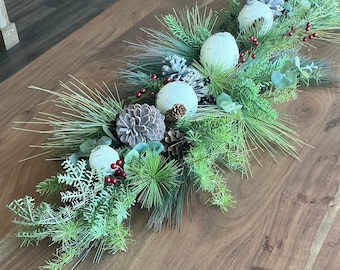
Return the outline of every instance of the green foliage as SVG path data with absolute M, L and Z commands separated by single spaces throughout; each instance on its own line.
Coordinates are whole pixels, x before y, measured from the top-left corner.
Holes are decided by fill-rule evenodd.
M 147 151 L 137 160 L 133 160 L 128 171 L 127 178 L 129 182 L 129 186 L 133 192 L 133 193 L 138 194 L 137 200 L 141 203 L 141 206 L 149 209 L 155 206 L 157 207 L 163 204 L 165 196 L 165 194 L 170 193 L 171 189 L 179 184 L 177 178 L 179 171 L 177 163 L 173 160 L 167 160 L 162 156 L 149 151 Z
M 230 0 L 228 9 L 222 9 L 219 11 L 214 12 L 217 14 L 217 20 L 215 24 L 214 31 L 215 32 L 222 32 L 226 31 L 231 33 L 234 37 L 238 36 L 239 28 L 237 18 L 240 11 L 242 7 L 239 2 L 238 0 Z
M 163 17 L 164 22 L 170 31 L 174 36 L 188 45 L 192 48 L 199 51 L 204 41 L 210 36 L 215 23 L 217 17 L 213 15 L 211 10 L 208 14 L 206 7 L 203 12 L 200 11 L 197 5 L 191 11 L 187 8 L 180 11 L 179 16 L 174 9 L 174 15 L 170 14 Z
M 129 216 L 129 210 L 135 201 L 136 195 L 124 185 L 104 185 L 92 171 L 87 170 L 86 161 L 80 160 L 75 164 L 70 160 L 65 160 L 63 164 L 64 173 L 51 178 L 54 181 L 47 181 L 41 188 L 43 193 L 55 190 L 58 185 L 66 185 L 67 189 L 61 192 L 61 200 L 64 204 L 60 207 L 44 202 L 36 205 L 34 198 L 28 196 L 14 201 L 7 206 L 17 217 L 12 221 L 20 226 L 16 235 L 23 239 L 23 245 L 38 244 L 42 239 L 50 238 L 52 244 L 59 244 L 55 259 L 47 262 L 41 269 L 61 269 L 78 256 L 82 256 L 81 261 L 92 249 L 96 249 L 95 262 L 99 261 L 103 252 L 108 251 L 114 253 L 121 250 L 126 250 L 126 239 L 129 235 L 129 231 L 123 223 Z
M 66 185 L 62 183 L 59 183 L 58 178 L 57 176 L 50 176 L 52 177 L 48 178 L 41 182 L 37 184 L 36 189 L 36 190 L 40 195 L 53 194 L 54 194 L 61 191 L 65 186 Z
M 61 92 L 30 86 L 33 89 L 49 93 L 56 97 L 53 103 L 65 111 L 61 114 L 54 114 L 42 112 L 43 118 L 37 118 L 33 124 L 42 125 L 48 125 L 52 129 L 47 131 L 38 131 L 41 133 L 46 133 L 51 135 L 48 141 L 40 145 L 44 149 L 67 149 L 70 153 L 74 153 L 78 151 L 81 144 L 87 139 L 99 139 L 104 135 L 109 136 L 114 142 L 117 139 L 111 134 L 112 122 L 123 109 L 123 105 L 119 98 L 115 97 L 109 88 L 105 85 L 106 89 L 91 89 L 83 82 L 72 77 L 74 81 L 70 81 L 70 86 L 60 81 L 61 86 L 66 92 Z
M 110 137 L 104 136 L 98 140 L 92 139 L 88 139 L 83 142 L 80 146 L 80 152 L 82 156 L 89 156 L 89 155 L 94 148 L 100 145 L 110 145 L 112 144 L 112 140 Z
M 139 42 L 130 42 L 129 45 L 138 52 L 131 60 L 126 63 L 129 68 L 121 70 L 120 75 L 127 82 L 138 87 L 151 88 L 156 92 L 154 81 L 150 79 L 150 73 L 162 77 L 161 69 L 164 59 L 169 56 L 175 55 L 184 57 L 189 65 L 195 60 L 199 61 L 200 48 L 203 43 L 212 33 L 216 18 L 213 12 L 205 9 L 201 12 L 197 5 L 191 10 L 187 7 L 177 13 L 167 15 L 158 20 L 165 26 L 166 30 L 157 30 L 150 28 L 141 28 L 146 33 L 148 38 Z
M 234 70 L 230 69 L 226 71 L 223 65 L 217 66 L 219 65 L 210 65 L 206 63 L 200 63 L 196 61 L 194 61 L 192 65 L 202 76 L 206 78 L 210 78 L 211 83 L 209 84 L 208 89 L 208 93 L 211 95 L 215 96 L 215 97 L 221 94 L 227 86 L 228 85 L 227 80 L 234 72 Z
M 147 225 L 148 228 L 152 228 L 157 231 L 161 231 L 162 227 L 165 223 L 169 226 L 178 226 L 181 222 L 183 212 L 183 208 L 185 204 L 190 208 L 192 198 L 188 194 L 190 188 L 192 188 L 192 180 L 190 172 L 188 171 L 188 167 L 183 164 L 180 169 L 181 170 L 177 177 L 178 185 L 172 186 L 170 190 L 164 195 L 164 199 L 162 204 L 158 206 L 153 209 Z M 195 191 L 190 195 L 195 196 Z

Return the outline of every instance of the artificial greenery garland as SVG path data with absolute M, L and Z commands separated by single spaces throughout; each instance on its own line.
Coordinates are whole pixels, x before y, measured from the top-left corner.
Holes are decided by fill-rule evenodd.
M 251 175 L 249 158 L 253 155 L 257 159 L 261 152 L 268 152 L 274 159 L 280 151 L 298 159 L 296 146 L 302 144 L 295 131 L 288 127 L 287 117 L 275 111 L 275 104 L 290 101 L 297 98 L 297 87 L 302 84 L 307 86 L 327 79 L 327 63 L 298 55 L 301 46 L 313 46 L 314 39 L 329 42 L 339 42 L 339 35 L 334 33 L 340 26 L 338 1 L 332 0 L 248 1 L 244 7 L 237 0 L 231 0 L 229 10 L 211 11 L 186 8 L 160 18 L 163 29 L 142 29 L 147 35 L 146 40 L 129 43 L 137 52 L 126 61 L 126 68 L 119 73 L 132 93 L 128 103 L 123 103 L 118 94 L 107 87 L 91 89 L 83 82 L 73 77 L 69 85 L 61 83 L 65 91 L 60 93 L 33 86 L 31 88 L 56 95 L 55 104 L 63 109 L 63 114 L 44 113 L 35 123 L 49 125 L 51 130 L 41 132 L 51 134 L 49 140 L 40 146 L 44 149 L 62 149 L 62 172 L 43 181 L 37 185 L 37 192 L 42 195 L 51 194 L 60 194 L 60 205 L 43 202 L 36 205 L 34 198 L 28 196 L 14 201 L 7 207 L 17 215 L 13 222 L 19 225 L 17 236 L 23 239 L 23 245 L 35 244 L 46 238 L 58 246 L 55 258 L 44 265 L 41 269 L 60 269 L 77 257 L 82 261 L 92 249 L 96 249 L 94 262 L 98 262 L 105 250 L 113 253 L 126 250 L 129 231 L 126 221 L 129 217 L 131 207 L 136 204 L 151 211 L 148 227 L 159 231 L 165 223 L 179 225 L 184 206 L 194 195 L 226 212 L 234 202 L 226 183 L 227 170 L 237 170 L 246 175 Z M 253 17 L 249 23 L 249 12 Z

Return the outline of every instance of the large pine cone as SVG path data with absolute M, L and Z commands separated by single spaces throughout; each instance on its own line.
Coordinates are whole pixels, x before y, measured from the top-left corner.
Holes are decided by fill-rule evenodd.
M 141 142 L 154 141 L 160 141 L 164 138 L 165 126 L 164 120 L 165 118 L 155 106 L 151 106 L 147 104 L 131 104 L 125 111 L 120 114 L 116 123 L 116 128 L 117 134 L 121 142 L 128 144 L 132 147 L 136 145 Z
M 184 134 L 179 131 L 172 128 L 169 128 L 171 129 L 167 131 L 164 136 L 164 140 L 162 141 L 165 149 L 164 149 L 167 154 L 176 157 L 180 158 L 179 157 L 183 156 L 183 152 L 184 152 L 189 149 L 189 145 L 185 138 Z

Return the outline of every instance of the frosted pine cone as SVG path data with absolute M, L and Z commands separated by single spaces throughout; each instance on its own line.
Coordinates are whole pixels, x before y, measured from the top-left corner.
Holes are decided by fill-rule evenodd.
M 116 128 L 117 134 L 121 142 L 125 143 L 133 147 L 137 144 L 141 142 L 154 141 L 159 141 L 163 139 L 165 130 L 164 115 L 161 114 L 159 110 L 154 107 L 147 104 L 133 104 L 128 107 L 124 112 L 120 114 L 116 123 Z
M 178 103 L 174 105 L 171 110 L 167 111 L 165 114 L 165 120 L 171 123 L 171 122 L 173 123 L 180 119 L 181 118 L 186 114 L 186 109 L 184 105 Z
M 167 76 L 172 81 L 182 81 L 190 85 L 194 90 L 196 94 L 199 99 L 206 96 L 210 82 L 209 78 L 203 78 L 197 70 L 191 67 L 186 65 L 186 59 L 176 55 L 172 55 L 174 56 L 169 56 L 165 58 L 164 64 L 162 68 L 162 74 Z
M 171 129 L 167 131 L 164 136 L 163 144 L 165 149 L 164 149 L 167 154 L 173 156 L 181 157 L 182 156 L 184 151 L 186 151 L 189 147 L 189 145 L 185 138 L 184 134 L 179 131 L 172 128 L 169 128 Z
M 268 5 L 270 8 L 273 14 L 274 18 L 277 18 L 281 16 L 284 10 L 284 0 L 259 0 L 259 1 L 264 3 Z

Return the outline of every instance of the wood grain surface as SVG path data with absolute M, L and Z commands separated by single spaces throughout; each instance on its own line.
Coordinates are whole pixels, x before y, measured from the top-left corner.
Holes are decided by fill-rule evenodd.
M 307 89 L 302 88 L 297 100 L 278 108 L 281 112 L 290 114 L 302 139 L 314 147 L 304 146 L 300 148 L 300 161 L 283 156 L 275 164 L 266 153 L 261 158 L 262 167 L 255 162 L 252 167 L 254 178 L 244 179 L 238 174 L 231 174 L 228 178 L 228 184 L 237 203 L 228 213 L 222 213 L 214 207 L 209 207 L 208 213 L 198 205 L 193 214 L 185 213 L 179 229 L 166 229 L 159 234 L 146 229 L 148 213 L 137 208 L 133 208 L 131 222 L 132 240 L 126 253 L 104 255 L 100 264 L 93 264 L 91 255 L 78 269 L 195 269 L 258 270 L 340 270 L 340 162 L 339 158 L 340 150 L 340 85 L 335 83 Z M 4 207 L 13 200 L 28 194 L 36 197 L 35 188 L 36 184 L 59 170 L 59 163 L 48 161 L 41 157 L 23 162 L 18 160 L 40 153 L 39 149 L 28 147 L 40 143 L 47 138 L 43 135 L 18 131 L 12 128 L 14 121 L 29 121 L 41 111 L 53 111 L 57 109 L 45 102 L 52 96 L 27 89 L 30 84 L 59 91 L 58 80 L 67 81 L 69 73 L 91 85 L 104 81 L 109 85 L 113 85 L 115 73 L 121 64 L 113 59 L 130 52 L 122 40 L 133 40 L 142 34 L 139 27 L 158 27 L 154 15 L 166 14 L 186 4 L 191 7 L 196 2 L 189 0 L 183 1 L 121 0 L 39 57 L 34 61 L 0 84 L 0 221 L 0 269 L 35 269 L 49 259 L 55 248 L 46 241 L 37 246 L 19 249 L 20 241 L 13 236 L 15 227 L 11 222 L 12 214 Z M 316 43 L 318 48 L 305 51 L 314 58 L 325 57 L 333 61 L 332 75 L 339 78 L 340 49 L 336 46 Z M 226 1 L 212 1 L 203 2 L 215 10 L 223 7 Z M 20 127 L 32 128 L 28 123 Z

